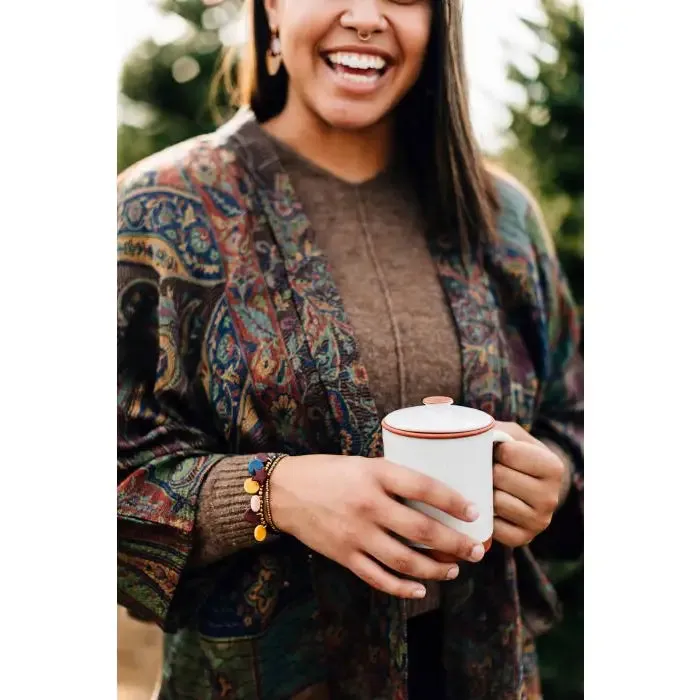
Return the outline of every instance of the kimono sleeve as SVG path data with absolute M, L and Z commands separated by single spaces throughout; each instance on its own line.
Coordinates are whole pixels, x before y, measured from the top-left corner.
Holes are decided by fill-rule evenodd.
M 576 306 L 553 244 L 537 205 L 533 203 L 529 208 L 527 220 L 530 235 L 537 255 L 548 334 L 549 359 L 547 373 L 543 381 L 539 409 L 532 430 L 533 435 L 547 444 L 563 458 L 570 471 L 571 486 L 553 519 L 551 526 L 531 544 L 533 553 L 544 558 L 559 559 L 579 559 L 583 549 L 583 445 L 584 417 L 583 394 L 583 361 L 580 339 L 581 330 Z
M 213 236 L 206 219 L 206 213 L 195 195 L 177 189 L 178 182 L 172 172 L 166 172 L 167 187 L 159 186 L 157 173 L 140 179 L 142 184 L 122 190 L 118 203 L 118 332 L 117 437 L 118 601 L 139 618 L 156 623 L 167 630 L 176 628 L 181 615 L 177 601 L 189 596 L 176 594 L 196 558 L 198 510 L 204 483 L 214 471 L 225 476 L 230 493 L 241 493 L 220 505 L 237 538 L 230 536 L 228 554 L 255 544 L 250 524 L 243 522 L 246 497 L 242 489 L 249 457 L 229 454 L 204 385 L 207 328 L 223 290 L 224 280 L 202 242 Z

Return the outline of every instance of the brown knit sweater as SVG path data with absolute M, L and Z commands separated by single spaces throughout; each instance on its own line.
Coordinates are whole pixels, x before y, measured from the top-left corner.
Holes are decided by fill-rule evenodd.
M 356 334 L 360 355 L 368 373 L 369 385 L 381 417 L 401 407 L 420 404 L 424 396 L 446 395 L 458 400 L 461 394 L 461 374 L 460 351 L 455 327 L 425 239 L 425 225 L 414 195 L 398 173 L 390 169 L 365 183 L 355 185 L 344 182 L 306 160 L 281 143 L 274 141 L 280 160 L 291 178 L 321 248 L 325 252 L 346 311 Z M 241 490 L 242 476 L 248 463 L 240 458 L 232 458 L 219 464 L 206 481 L 201 493 L 197 524 L 200 541 L 199 558 L 204 561 L 216 559 L 240 547 L 241 539 L 250 540 L 252 528 L 240 518 L 250 500 Z M 429 585 L 426 600 L 409 602 L 409 615 L 439 606 L 439 584 Z

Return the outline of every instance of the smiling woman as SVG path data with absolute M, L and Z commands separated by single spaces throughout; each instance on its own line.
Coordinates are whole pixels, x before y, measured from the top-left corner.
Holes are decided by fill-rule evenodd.
M 166 630 L 162 698 L 236 697 L 240 700 L 404 699 L 534 700 L 540 696 L 533 631 L 546 629 L 556 616 L 557 602 L 529 544 L 537 536 L 537 551 L 553 556 L 579 534 L 582 457 L 580 376 L 575 309 L 536 204 L 517 182 L 486 167 L 472 135 L 463 62 L 460 0 L 251 0 L 252 39 L 242 69 L 243 109 L 217 132 L 192 139 L 134 166 L 120 176 L 118 298 L 119 603 Z M 497 449 L 493 477 L 493 512 L 479 513 L 469 495 L 382 457 L 381 418 L 397 409 L 418 404 L 427 396 L 443 396 L 491 414 L 514 440 Z M 453 520 L 471 523 L 488 516 L 493 542 L 469 537 Z M 405 502 L 421 502 L 453 516 L 444 523 Z M 230 56 L 221 69 L 224 80 L 234 60 Z
M 472 129 L 467 94 L 463 41 L 461 0 L 388 0 L 342 4 L 308 0 L 294 3 L 287 0 L 255 0 L 249 3 L 252 38 L 239 75 L 240 99 L 251 108 L 269 133 L 296 147 L 301 136 L 315 152 L 307 155 L 338 175 L 337 168 L 326 156 L 337 148 L 347 151 L 340 157 L 342 177 L 358 182 L 379 170 L 394 150 L 401 153 L 416 189 L 437 228 L 458 230 L 464 242 L 476 249 L 485 244 L 493 227 L 493 196 L 490 179 L 486 176 Z M 265 55 L 278 38 L 281 63 L 278 72 L 268 72 Z M 372 164 L 355 172 L 356 153 L 363 143 L 372 145 L 367 151 L 375 156 Z M 231 50 L 223 63 L 219 79 L 231 71 L 238 52 Z M 358 63 L 385 60 L 381 70 L 357 68 Z M 330 60 L 330 54 L 345 55 L 344 62 Z
M 418 78 L 430 35 L 432 4 L 430 0 L 386 3 L 381 9 L 377 3 L 359 3 L 357 7 L 340 15 L 333 3 L 300 2 L 294 3 L 275 0 L 267 3 L 267 17 L 273 34 L 279 32 L 281 51 L 287 73 L 292 76 L 285 109 L 295 114 L 303 108 L 313 110 L 324 122 L 352 129 L 368 127 L 386 118 Z M 330 61 L 331 55 L 339 56 L 342 60 Z M 379 66 L 369 67 L 370 62 L 382 62 Z M 353 99 L 360 94 L 363 100 Z

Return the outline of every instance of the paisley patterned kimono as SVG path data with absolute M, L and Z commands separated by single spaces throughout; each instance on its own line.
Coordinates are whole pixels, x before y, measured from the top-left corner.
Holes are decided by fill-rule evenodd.
M 353 333 L 327 263 L 287 176 L 251 114 L 243 112 L 219 131 L 176 146 L 135 166 L 120 179 L 118 209 L 118 601 L 142 618 L 157 622 L 167 633 L 161 698 L 264 700 L 311 697 L 369 700 L 406 698 L 407 653 L 405 604 L 369 588 L 351 573 L 285 536 L 259 544 L 252 540 L 229 557 L 203 569 L 191 565 L 198 492 L 211 467 L 227 455 L 272 452 L 382 456 L 380 421 Z M 454 241 L 447 235 L 432 242 L 434 261 L 462 343 L 463 404 L 485 410 L 501 421 L 516 421 L 537 436 L 557 442 L 576 466 L 575 487 L 553 522 L 550 546 L 542 534 L 541 556 L 579 556 L 582 496 L 582 418 L 581 363 L 574 306 L 549 239 L 532 202 L 520 186 L 500 176 L 495 179 L 501 205 L 497 239 L 487 252 L 485 265 L 464 264 Z M 481 564 L 464 567 L 458 580 L 443 585 L 444 657 L 450 698 L 508 700 L 539 696 L 532 638 L 557 618 L 557 600 L 534 553 L 533 546 L 514 550 L 495 545 Z

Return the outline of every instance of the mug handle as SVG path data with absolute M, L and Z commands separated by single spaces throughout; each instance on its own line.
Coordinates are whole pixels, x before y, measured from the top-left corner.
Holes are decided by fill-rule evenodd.
M 515 440 L 513 437 L 503 431 L 499 430 L 493 430 L 493 439 L 494 445 L 501 443 L 510 442 L 514 442 Z M 485 551 L 488 552 L 492 545 L 492 537 L 490 537 L 484 544 Z
M 512 442 L 516 440 L 513 437 L 503 431 L 499 430 L 494 430 L 493 437 L 495 445 L 497 443 Z

